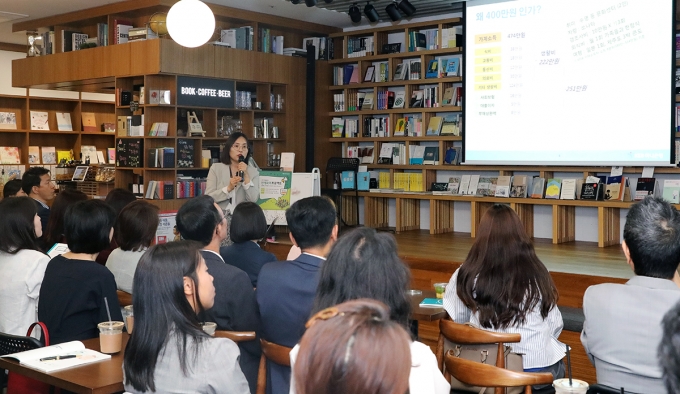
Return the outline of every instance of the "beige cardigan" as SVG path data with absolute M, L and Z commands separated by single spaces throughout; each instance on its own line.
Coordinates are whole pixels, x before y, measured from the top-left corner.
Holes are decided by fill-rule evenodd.
M 226 193 L 226 188 L 229 184 L 231 175 L 229 166 L 222 163 L 215 163 L 210 168 L 207 179 L 206 190 L 206 194 L 214 198 L 216 203 L 223 209 L 228 208 L 233 202 L 232 212 L 234 207 L 239 203 L 245 201 L 257 202 L 259 198 L 259 170 L 249 163 L 247 170 L 250 178 L 250 183 L 246 185 L 239 183 L 231 193 Z

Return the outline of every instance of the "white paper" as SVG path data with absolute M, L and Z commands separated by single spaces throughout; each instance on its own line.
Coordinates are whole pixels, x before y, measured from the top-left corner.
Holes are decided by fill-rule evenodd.
M 654 175 L 654 169 L 655 167 L 651 166 L 653 167 L 643 167 L 642 176 L 640 177 L 645 178 L 652 178 Z
M 53 258 L 68 252 L 70 251 L 67 244 L 61 243 L 55 243 L 52 247 L 47 253 L 50 258 Z
M 615 176 L 621 176 L 623 172 L 623 166 L 612 166 L 611 172 L 610 176 L 614 177 Z

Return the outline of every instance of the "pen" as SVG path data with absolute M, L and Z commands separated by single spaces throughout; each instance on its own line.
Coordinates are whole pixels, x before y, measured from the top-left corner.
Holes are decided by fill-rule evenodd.
M 42 358 L 41 357 L 40 361 L 46 361 L 58 360 L 74 358 L 78 357 L 75 355 L 65 355 L 63 356 L 58 356 Z

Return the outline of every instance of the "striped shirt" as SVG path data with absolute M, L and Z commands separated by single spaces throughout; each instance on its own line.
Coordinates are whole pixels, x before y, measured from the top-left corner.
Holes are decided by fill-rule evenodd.
M 566 354 L 564 344 L 557 340 L 562 330 L 563 324 L 561 313 L 556 306 L 552 308 L 545 319 L 540 315 L 540 302 L 526 317 L 526 323 L 520 326 L 512 326 L 502 329 L 484 329 L 495 332 L 518 333 L 522 336 L 519 343 L 509 344 L 513 352 L 523 354 L 523 369 L 541 368 L 550 366 L 561 360 Z M 454 322 L 463 324 L 469 322 L 476 326 L 481 327 L 477 313 L 473 314 L 464 304 L 457 294 L 457 284 L 458 268 L 451 278 L 446 290 L 444 300 L 444 307 Z

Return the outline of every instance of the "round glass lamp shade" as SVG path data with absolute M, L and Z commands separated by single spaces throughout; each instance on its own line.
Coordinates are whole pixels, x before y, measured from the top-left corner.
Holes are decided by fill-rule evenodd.
M 201 46 L 211 39 L 214 33 L 215 27 L 215 18 L 213 13 L 209 7 L 204 3 L 198 0 L 180 0 L 172 6 L 167 15 L 167 29 L 173 40 L 182 46 L 191 48 Z

